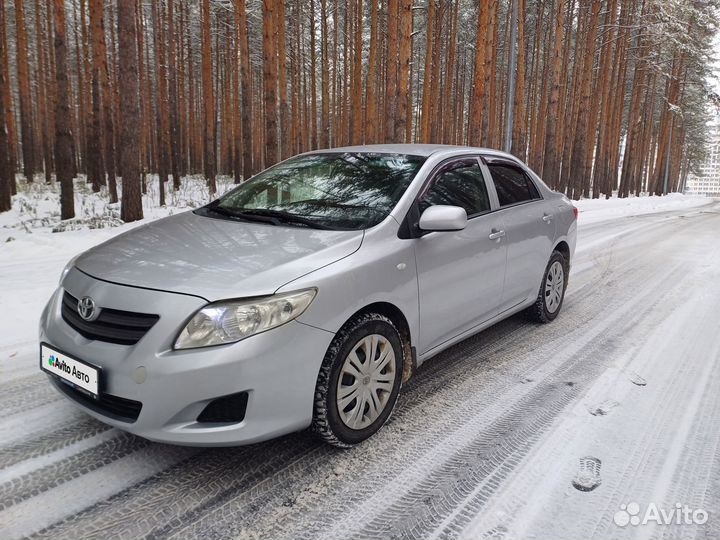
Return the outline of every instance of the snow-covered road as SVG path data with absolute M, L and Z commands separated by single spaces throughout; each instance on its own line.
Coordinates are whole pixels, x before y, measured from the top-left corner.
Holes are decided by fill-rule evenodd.
M 58 253 L 57 241 L 33 251 L 19 247 L 15 257 L 1 260 L 0 417 L 0 537 L 93 538 L 399 538 L 719 538 L 720 530 L 720 202 L 690 204 L 680 199 L 665 198 L 658 207 L 619 205 L 603 212 L 602 202 L 589 201 L 580 217 L 578 246 L 563 312 L 554 323 L 538 327 L 517 316 L 461 343 L 425 364 L 406 388 L 389 423 L 373 439 L 350 451 L 333 450 L 304 432 L 259 445 L 230 449 L 193 449 L 154 444 L 110 428 L 85 416 L 54 392 L 37 369 L 35 319 L 70 252 Z M 643 517 L 650 504 L 667 513 L 676 510 L 676 504 L 707 512 L 705 524 L 620 524 L 624 518 Z M 73 233 L 65 233 L 70 251 L 84 247 L 85 235 L 70 249 Z M 110 235 L 109 231 L 96 231 L 92 243 Z

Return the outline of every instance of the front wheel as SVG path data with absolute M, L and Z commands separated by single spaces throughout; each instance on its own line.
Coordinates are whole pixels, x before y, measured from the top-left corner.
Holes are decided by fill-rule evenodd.
M 400 334 L 391 320 L 381 314 L 367 313 L 353 318 L 338 333 L 326 354 L 317 380 L 312 430 L 325 441 L 337 447 L 350 447 L 368 438 L 380 429 L 390 416 L 398 396 L 402 379 L 404 352 Z
M 526 314 L 531 320 L 542 323 L 548 323 L 555 319 L 559 313 L 563 302 L 568 279 L 568 266 L 567 261 L 562 253 L 554 251 L 551 256 L 544 273 L 538 296 L 534 304 L 527 309 Z

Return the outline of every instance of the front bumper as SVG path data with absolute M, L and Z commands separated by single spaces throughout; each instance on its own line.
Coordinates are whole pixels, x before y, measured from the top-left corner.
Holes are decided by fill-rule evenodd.
M 295 321 L 230 345 L 176 351 L 171 348 L 175 338 L 190 316 L 206 303 L 204 299 L 193 296 L 136 288 L 104 282 L 72 269 L 48 303 L 41 317 L 40 340 L 74 357 L 102 368 L 102 392 L 118 398 L 140 402 L 143 406 L 134 422 L 124 421 L 89 407 L 79 399 L 72 400 L 89 414 L 108 424 L 155 441 L 194 446 L 226 446 L 254 443 L 305 428 L 311 424 L 315 384 L 323 357 L 333 337 L 332 333 Z M 61 303 L 64 289 L 76 297 L 91 296 L 99 306 L 129 311 L 158 313 L 161 318 L 136 345 L 127 346 L 86 339 L 67 324 L 61 316 Z M 248 398 L 244 419 L 238 423 L 214 423 L 198 422 L 197 417 L 213 399 L 246 391 Z

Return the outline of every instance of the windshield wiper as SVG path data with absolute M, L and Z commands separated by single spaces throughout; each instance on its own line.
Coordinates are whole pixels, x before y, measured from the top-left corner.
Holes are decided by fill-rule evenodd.
M 237 212 L 238 216 L 264 217 L 287 223 L 295 223 L 304 225 L 311 228 L 323 230 L 333 230 L 333 228 L 295 214 L 290 213 L 278 210 L 264 209 L 247 209 Z
M 244 212 L 235 211 L 218 205 L 209 205 L 205 207 L 209 211 L 233 218 L 248 221 L 267 223 L 274 225 L 279 225 L 280 221 L 275 217 L 251 214 Z

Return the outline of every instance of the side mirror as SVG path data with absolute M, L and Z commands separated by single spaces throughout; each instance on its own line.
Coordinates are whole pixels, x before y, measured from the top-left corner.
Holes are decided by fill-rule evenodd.
M 427 208 L 421 215 L 418 226 L 422 231 L 455 231 L 465 229 L 467 222 L 467 215 L 466 210 L 458 206 L 442 205 L 435 205 Z

